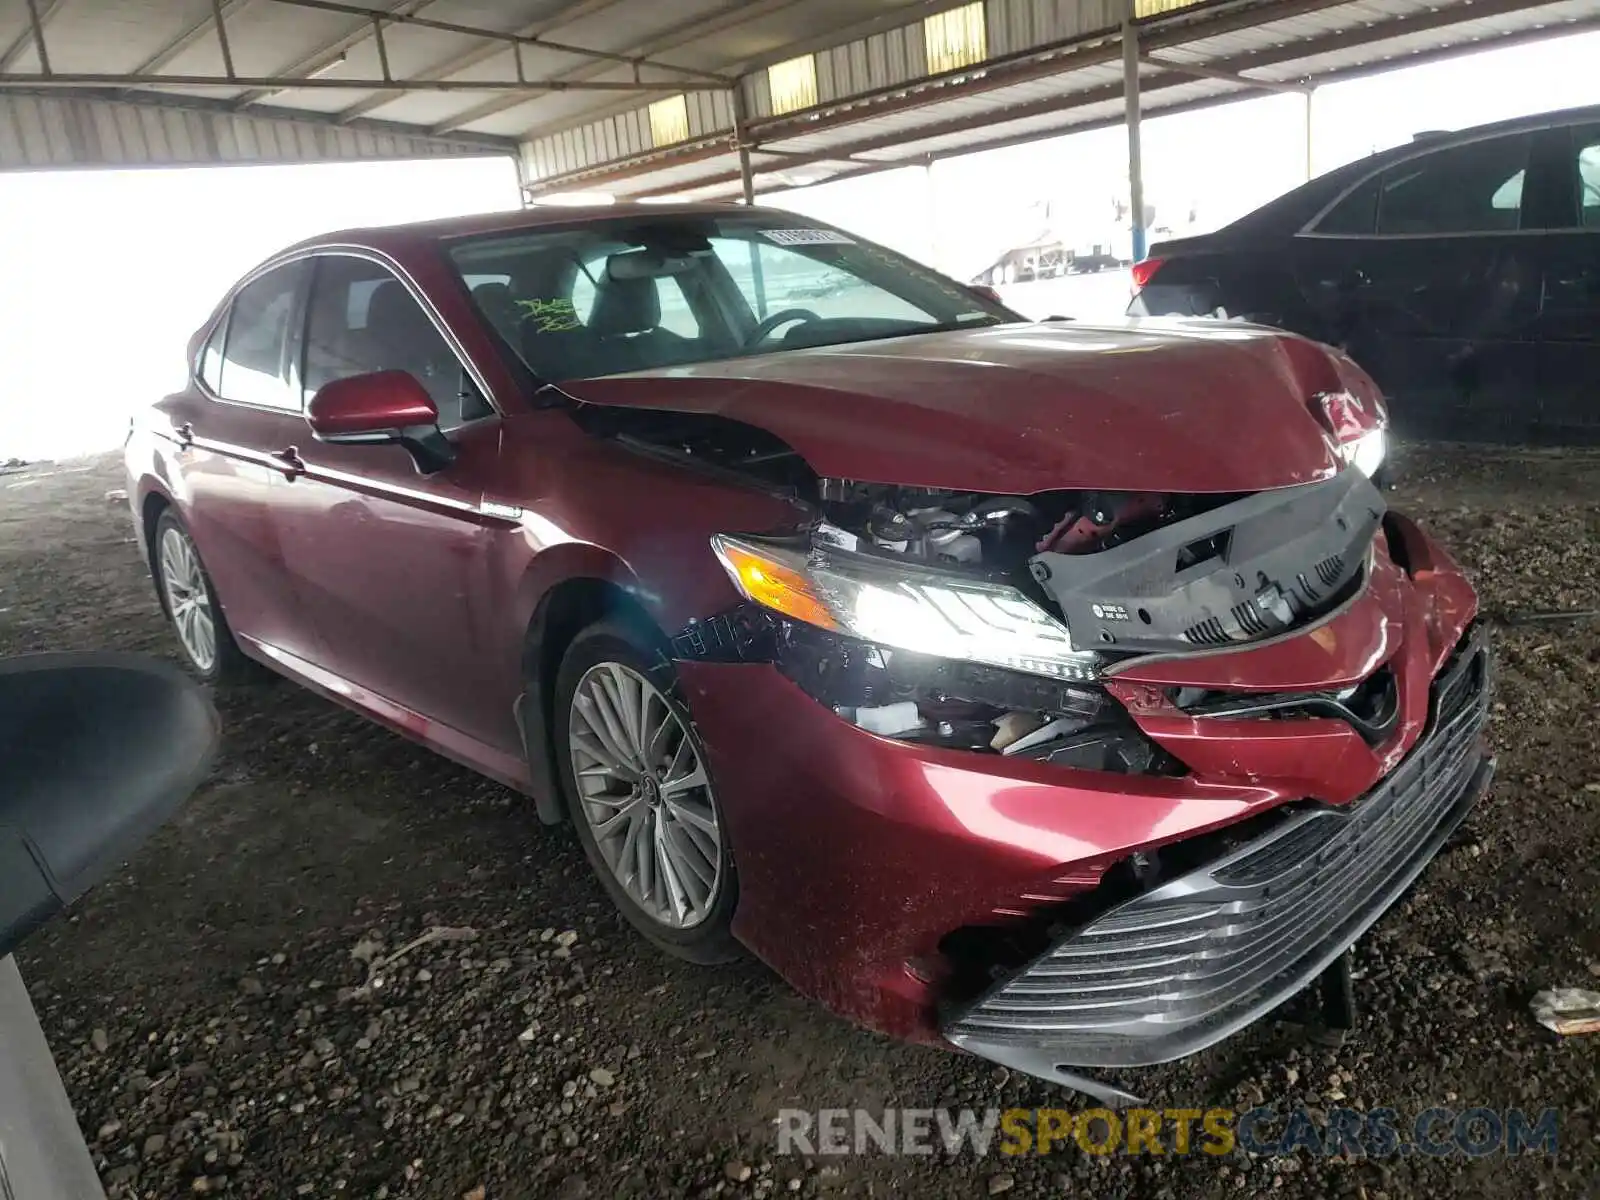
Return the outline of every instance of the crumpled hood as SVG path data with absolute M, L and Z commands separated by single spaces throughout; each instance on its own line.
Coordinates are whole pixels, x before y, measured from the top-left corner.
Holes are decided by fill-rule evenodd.
M 564 383 L 563 390 L 588 403 L 716 414 L 765 429 L 791 445 L 820 475 L 913 486 L 1018 493 L 1068 488 L 1138 491 L 1245 492 L 1324 479 L 1339 467 L 1331 440 L 1311 411 L 1314 394 L 1346 387 L 1377 400 L 1376 387 L 1345 357 L 1300 337 L 1265 328 L 1212 321 L 1146 321 L 1100 326 L 1059 323 L 1006 325 L 790 351 Z

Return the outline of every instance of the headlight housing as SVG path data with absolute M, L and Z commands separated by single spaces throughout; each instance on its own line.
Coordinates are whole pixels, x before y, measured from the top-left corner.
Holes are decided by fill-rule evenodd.
M 740 593 L 757 604 L 798 621 L 870 643 L 928 655 L 1001 667 L 1060 679 L 1089 680 L 1098 676 L 1099 654 L 1074 649 L 1068 628 L 1015 587 L 901 563 L 881 563 L 861 555 L 796 547 L 759 539 L 716 535 L 711 545 Z
M 1369 478 L 1374 477 L 1382 465 L 1386 454 L 1386 432 L 1381 426 L 1367 431 L 1354 439 L 1340 444 L 1339 449 L 1340 456 L 1347 465 L 1353 465 Z
M 1386 429 L 1381 409 L 1368 413 L 1368 404 L 1348 390 L 1320 393 L 1316 397 L 1321 407 L 1323 422 L 1332 434 L 1339 455 L 1345 464 L 1355 466 L 1371 479 L 1381 467 L 1386 453 Z

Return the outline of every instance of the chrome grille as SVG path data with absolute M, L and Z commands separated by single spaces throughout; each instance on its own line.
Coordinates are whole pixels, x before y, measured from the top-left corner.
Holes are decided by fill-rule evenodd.
M 1168 1061 L 1212 1044 L 1279 1004 L 1324 968 L 1386 910 L 1423 868 L 1486 785 L 1492 766 L 1479 747 L 1489 703 L 1487 648 L 1477 636 L 1465 642 L 1435 683 L 1429 729 L 1399 766 L 1367 795 L 1343 808 L 1318 807 L 1294 815 L 1209 865 L 1169 881 L 1088 923 L 958 1014 L 944 1029 L 948 1039 L 972 1052 L 1045 1077 L 1074 1066 L 1133 1066 Z

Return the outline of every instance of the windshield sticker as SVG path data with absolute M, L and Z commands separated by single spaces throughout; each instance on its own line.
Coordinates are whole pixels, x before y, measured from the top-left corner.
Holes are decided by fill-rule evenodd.
M 833 230 L 812 228 L 797 228 L 795 229 L 765 229 L 760 231 L 763 237 L 778 245 L 854 244 L 854 239 L 846 234 Z
M 582 328 L 582 323 L 577 315 L 573 301 L 569 299 L 525 299 L 516 301 L 518 308 L 522 310 L 522 320 L 534 320 L 538 333 L 556 333 L 573 331 Z

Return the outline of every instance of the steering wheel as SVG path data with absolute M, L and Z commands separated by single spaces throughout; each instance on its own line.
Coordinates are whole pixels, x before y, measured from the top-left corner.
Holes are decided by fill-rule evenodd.
M 808 322 L 818 321 L 822 319 L 818 314 L 811 310 L 800 308 L 787 308 L 772 314 L 760 321 L 747 337 L 744 343 L 746 347 L 753 347 L 767 338 L 780 326 L 791 321 L 798 320 Z

